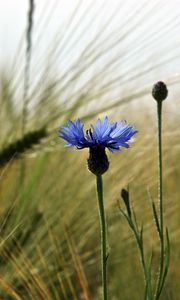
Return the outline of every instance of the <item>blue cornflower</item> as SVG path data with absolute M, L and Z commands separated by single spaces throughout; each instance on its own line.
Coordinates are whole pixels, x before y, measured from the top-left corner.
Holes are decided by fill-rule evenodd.
M 137 133 L 133 126 L 128 124 L 124 121 L 117 122 L 109 124 L 107 115 L 102 122 L 99 118 L 95 125 L 91 125 L 91 128 L 84 133 L 83 128 L 84 125 L 82 125 L 79 119 L 75 120 L 74 122 L 70 120 L 68 121 L 66 126 L 59 129 L 59 136 L 68 142 L 67 143 L 66 146 L 76 146 L 78 149 L 89 148 L 89 157 L 87 160 L 89 170 L 96 175 L 101 175 L 106 172 L 109 166 L 109 162 L 107 156 L 105 152 L 105 148 L 107 148 L 112 152 L 116 152 L 122 147 L 128 148 L 129 146 L 127 142 L 130 140 L 133 135 Z
M 70 120 L 68 121 L 66 126 L 59 129 L 59 136 L 68 142 L 67 146 L 75 146 L 79 149 L 86 148 L 91 148 L 99 146 L 107 148 L 112 152 L 116 152 L 122 147 L 128 148 L 129 146 L 127 142 L 130 140 L 133 135 L 137 133 L 137 131 L 135 131 L 133 126 L 128 124 L 124 121 L 117 122 L 113 123 L 109 123 L 107 115 L 102 122 L 99 118 L 95 125 L 91 125 L 91 129 L 87 130 L 85 135 L 83 131 L 83 126 L 78 118 L 74 122 Z

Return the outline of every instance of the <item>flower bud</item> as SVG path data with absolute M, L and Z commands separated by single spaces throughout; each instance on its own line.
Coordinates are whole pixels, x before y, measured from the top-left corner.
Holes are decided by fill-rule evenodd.
M 89 149 L 89 157 L 87 160 L 88 168 L 93 174 L 98 175 L 98 176 L 103 174 L 108 170 L 109 166 L 109 162 L 105 151 L 105 147 L 101 145 L 95 145 Z
M 123 200 L 126 207 L 127 212 L 129 217 L 131 218 L 131 209 L 129 199 L 129 191 L 123 188 L 121 191 L 121 196 Z
M 159 102 L 160 101 L 162 101 L 166 99 L 168 95 L 168 91 L 165 83 L 161 81 L 159 81 L 155 84 L 154 85 L 152 91 L 152 95 L 155 100 Z

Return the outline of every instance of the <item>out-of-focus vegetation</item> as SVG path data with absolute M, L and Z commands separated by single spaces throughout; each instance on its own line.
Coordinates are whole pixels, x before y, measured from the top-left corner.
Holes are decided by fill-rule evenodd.
M 120 1 L 111 2 L 114 8 L 108 16 L 107 1 L 99 1 L 97 5 L 93 5 L 93 1 L 79 1 L 76 6 L 57 29 L 57 35 L 53 36 L 50 44 L 42 44 L 50 23 L 56 13 L 61 20 L 61 9 L 56 1 L 49 1 L 49 5 L 41 16 L 34 24 L 32 39 L 33 41 L 29 87 L 27 91 L 27 115 L 24 135 L 32 134 L 45 128 L 46 136 L 42 135 L 36 142 L 27 139 L 23 147 L 17 143 L 23 140 L 22 134 L 23 84 L 24 76 L 25 36 L 20 45 L 14 61 L 7 69 L 1 69 L 1 104 L 0 119 L 1 147 L 0 158 L 5 152 L 7 157 L 1 164 L 0 175 L 0 299 L 8 299 L 81 300 L 100 299 L 100 260 L 99 225 L 95 189 L 95 177 L 87 171 L 86 160 L 88 155 L 87 150 L 66 149 L 57 134 L 58 127 L 64 124 L 69 119 L 82 118 L 86 129 L 98 117 L 108 115 L 111 121 L 123 119 L 135 124 L 139 132 L 134 139 L 130 151 L 123 150 L 114 155 L 109 154 L 110 170 L 104 175 L 105 205 L 107 210 L 108 232 L 110 255 L 108 263 L 110 299 L 138 300 L 143 298 L 143 277 L 137 249 L 131 233 L 119 211 L 117 201 L 123 206 L 120 197 L 120 190 L 129 184 L 131 201 L 138 216 L 139 223 L 143 222 L 146 250 L 147 254 L 153 253 L 154 276 L 157 276 L 157 263 L 158 257 L 157 236 L 148 198 L 148 191 L 152 194 L 153 200 L 157 199 L 156 103 L 151 96 L 152 85 L 158 80 L 165 80 L 169 90 L 169 98 L 164 102 L 163 121 L 163 146 L 165 213 L 165 220 L 170 232 L 171 252 L 171 266 L 162 299 L 177 299 L 180 293 L 179 282 L 179 246 L 180 232 L 179 211 L 180 207 L 178 185 L 180 176 L 179 113 L 179 76 L 176 72 L 179 61 L 179 39 L 178 32 L 180 28 L 179 12 L 171 9 L 171 1 L 160 1 L 139 1 L 136 5 Z

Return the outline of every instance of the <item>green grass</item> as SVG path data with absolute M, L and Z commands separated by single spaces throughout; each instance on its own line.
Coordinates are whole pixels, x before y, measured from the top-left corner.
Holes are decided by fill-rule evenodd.
M 169 97 L 164 106 L 163 119 L 163 151 L 165 204 L 165 223 L 169 226 L 171 246 L 171 260 L 170 269 L 162 299 L 176 299 L 180 293 L 179 283 L 179 249 L 178 242 L 180 237 L 179 222 L 179 195 L 178 188 L 180 173 L 178 128 L 179 128 L 178 78 L 168 68 L 174 60 L 178 63 L 178 58 L 175 51 L 173 36 L 176 32 L 176 17 L 173 24 L 169 25 L 173 15 L 169 15 L 160 28 L 170 40 L 171 48 L 165 42 L 160 49 L 165 51 L 160 56 L 157 44 L 160 33 L 151 31 L 146 37 L 139 32 L 142 23 L 149 28 L 146 19 L 152 22 L 151 14 L 157 6 L 143 3 L 143 12 L 139 17 L 138 12 L 142 4 L 119 21 L 118 12 L 108 19 L 96 35 L 86 40 L 80 40 L 79 35 L 83 37 L 89 33 L 88 24 L 84 28 L 80 16 L 81 0 L 69 23 L 69 28 L 58 31 L 55 42 L 41 53 L 39 36 L 46 33 L 46 26 L 39 32 L 36 24 L 32 35 L 34 39 L 30 77 L 30 85 L 27 91 L 28 101 L 25 131 L 30 132 L 46 127 L 48 135 L 19 156 L 14 155 L 0 168 L 0 197 L 1 201 L 0 212 L 0 299 L 9 300 L 16 299 L 85 300 L 100 299 L 100 246 L 99 225 L 94 176 L 87 171 L 86 161 L 88 154 L 87 150 L 78 151 L 64 148 L 57 134 L 58 127 L 64 124 L 69 119 L 81 117 L 87 129 L 96 118 L 107 114 L 111 120 L 124 119 L 135 124 L 139 132 L 128 151 L 123 150 L 115 155 L 109 154 L 110 168 L 104 177 L 104 193 L 107 216 L 110 253 L 108 262 L 110 299 L 135 300 L 143 299 L 143 277 L 137 249 L 131 232 L 119 211 L 117 201 L 123 206 L 120 196 L 121 189 L 129 184 L 132 204 L 138 216 L 138 220 L 144 224 L 145 249 L 149 255 L 153 247 L 153 261 L 154 279 L 157 274 L 158 256 L 158 240 L 148 198 L 148 189 L 157 202 L 157 175 L 156 104 L 151 95 L 151 87 L 158 78 L 167 82 L 169 90 Z M 22 111 L 23 105 L 22 96 L 23 64 L 21 59 L 24 54 L 21 49 L 11 72 L 1 70 L 2 85 L 0 98 L 1 108 L 0 118 L 1 126 L 1 151 L 22 137 Z M 107 32 L 114 18 L 117 25 L 113 32 Z M 88 10 L 84 14 L 91 24 L 92 16 Z M 58 72 L 55 67 L 59 60 L 62 67 Z M 137 35 L 132 44 L 133 33 Z M 152 59 L 157 54 L 157 60 Z M 78 48 L 79 56 L 75 53 Z

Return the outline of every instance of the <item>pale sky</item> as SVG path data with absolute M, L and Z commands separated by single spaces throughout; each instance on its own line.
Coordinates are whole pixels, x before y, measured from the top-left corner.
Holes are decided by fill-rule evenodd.
M 106 19 L 109 13 L 112 13 L 115 8 L 120 6 L 122 2 L 121 0 L 86 0 L 82 1 L 76 0 L 35 0 L 35 14 L 34 16 L 36 24 L 41 23 L 46 17 L 50 12 L 50 17 L 49 24 L 46 23 L 46 41 L 48 45 L 50 37 L 57 32 L 58 28 L 61 30 L 61 27 L 69 18 L 78 4 L 80 2 L 79 10 L 79 14 L 84 12 L 88 8 L 89 17 L 87 14 L 82 20 L 82 26 L 85 26 L 85 23 L 99 10 L 99 16 L 96 15 L 96 18 L 92 19 L 96 24 L 97 27 L 103 24 L 103 19 Z M 22 34 L 26 27 L 27 16 L 29 1 L 27 0 L 0 0 L 0 37 L 1 45 L 0 60 L 2 61 L 6 58 L 9 62 L 9 57 L 14 56 L 13 55 L 22 35 Z M 126 7 L 131 6 L 131 2 L 133 5 L 134 0 L 133 1 L 126 1 Z M 103 12 L 102 16 L 101 14 L 102 10 Z M 94 30 L 92 27 L 92 31 Z
M 124 1 L 118 0 L 86 0 L 82 1 L 74 0 L 35 0 L 35 23 L 41 22 L 48 14 L 48 12 L 51 12 L 51 16 L 49 20 L 49 24 L 46 23 L 46 27 L 45 30 L 47 30 L 45 41 L 47 45 L 51 37 L 58 29 L 61 30 L 64 22 L 68 19 L 78 3 L 82 3 L 79 8 L 79 12 L 84 12 L 88 6 L 88 14 L 84 14 L 81 20 L 82 26 L 83 28 L 90 18 L 92 18 L 92 22 L 91 27 L 88 32 L 89 35 L 93 34 L 95 27 L 101 27 L 109 14 L 113 13 L 114 10 L 118 10 L 119 20 L 119 24 L 121 24 L 121 19 L 123 19 L 125 14 L 127 14 L 134 10 L 139 3 L 149 3 L 145 0 L 128 0 Z M 9 57 L 13 56 L 15 50 L 26 27 L 26 20 L 28 8 L 28 0 L 0 0 L 0 34 L 1 48 L 0 57 L 1 61 L 5 59 L 9 61 Z M 159 21 L 162 22 L 162 16 L 167 19 L 171 15 L 175 15 L 179 14 L 180 18 L 180 0 L 150 0 L 150 7 L 154 3 L 159 3 L 157 9 L 159 12 Z M 154 23 L 150 22 L 149 24 L 151 31 L 153 26 L 157 26 L 158 30 L 157 17 Z M 117 17 L 115 22 L 111 24 L 109 30 L 112 30 L 113 27 L 117 27 Z M 150 18 L 148 19 L 153 21 L 153 11 Z M 148 25 L 142 22 L 142 28 Z M 158 12 L 154 12 L 155 15 Z M 161 13 L 162 10 L 165 11 Z
M 154 76 L 153 81 L 163 76 L 170 77 L 179 72 L 180 58 L 180 0 L 105 0 L 35 0 L 35 9 L 33 35 L 32 64 L 36 67 L 40 63 L 45 64 L 47 60 L 48 51 L 52 51 L 55 41 L 60 50 L 57 58 L 55 67 L 63 69 L 69 67 L 84 50 L 93 37 L 98 37 L 93 41 L 98 44 L 95 50 L 102 49 L 119 39 L 118 47 L 116 47 L 95 66 L 101 68 L 110 55 L 112 59 L 117 56 L 119 60 L 122 57 L 119 68 L 117 59 L 117 72 L 123 73 L 123 80 L 130 74 L 132 78 L 136 76 L 136 72 L 143 73 L 144 69 L 149 68 L 157 62 L 161 65 L 165 60 L 167 67 L 164 75 L 164 68 L 158 67 L 155 73 L 148 72 L 148 76 Z M 20 40 L 26 28 L 28 5 L 29 0 L 0 0 L 0 40 L 1 44 L 0 53 L 0 65 L 6 66 L 19 59 L 20 65 L 24 61 L 25 47 L 25 37 L 23 40 L 23 46 L 17 51 Z M 98 32 L 101 32 L 101 36 L 96 36 Z M 60 40 L 58 33 L 63 37 Z

